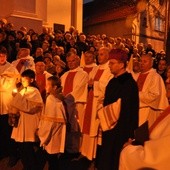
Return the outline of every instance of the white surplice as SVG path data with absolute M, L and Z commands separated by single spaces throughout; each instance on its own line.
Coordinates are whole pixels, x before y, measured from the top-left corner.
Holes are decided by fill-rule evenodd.
M 91 63 L 93 64 L 85 65 L 86 66 L 82 67 L 83 69 L 87 68 L 91 69 L 89 68 L 93 69 L 89 72 L 89 75 L 91 71 L 92 72 L 96 69 L 97 65 L 96 63 Z
M 43 107 L 43 102 L 40 93 L 37 88 L 33 87 L 28 87 L 23 89 L 13 98 L 13 99 L 11 103 L 11 110 L 15 110 L 19 112 L 20 114 L 19 122 L 17 127 L 14 127 L 12 133 L 11 138 L 18 142 L 34 142 L 38 139 L 36 137 L 36 132 L 38 128 L 40 118 L 41 114 L 41 109 L 37 109 L 37 107 Z
M 91 160 L 96 157 L 97 144 L 101 142 L 98 141 L 99 120 L 97 118 L 97 109 L 103 106 L 103 101 L 106 87 L 111 78 L 113 78 L 113 73 L 112 75 L 109 68 L 108 61 L 107 63 L 100 65 L 99 65 L 93 69 L 93 70 L 89 75 L 89 79 L 94 79 L 94 78 L 96 74 L 99 69 L 104 70 L 99 80 L 100 81 L 94 81 L 93 90 L 94 95 L 93 99 L 92 108 L 92 112 L 90 126 L 90 130 L 89 134 L 83 134 L 82 146 L 81 150 L 81 154 L 85 156 L 90 160 Z
M 19 70 L 20 74 L 24 71 L 28 69 L 30 69 L 34 71 L 35 71 L 35 67 L 34 58 L 33 57 L 28 55 L 27 57 L 26 55 L 26 57 L 14 60 L 11 64 L 15 67 L 17 67 L 17 66 L 21 59 L 22 60 L 23 59 L 27 61 L 25 63 L 24 61 L 23 67 L 22 65 L 20 72 Z
M 168 106 L 168 100 L 166 96 L 166 91 L 164 83 L 161 77 L 156 71 L 156 70 L 152 68 L 145 74 L 149 73 L 147 76 L 143 86 L 142 91 L 139 91 L 140 106 L 139 113 L 139 125 L 143 124 L 147 119 L 149 123 L 149 127 L 151 126 L 163 110 L 165 110 Z
M 84 116 L 84 114 L 83 114 L 86 101 L 87 101 L 87 95 L 88 91 L 87 87 L 88 79 L 88 75 L 82 68 L 78 67 L 76 69 L 70 70 L 65 73 L 61 76 L 61 83 L 64 90 L 65 85 L 66 86 L 68 86 L 68 84 L 65 84 L 66 79 L 70 71 L 71 72 L 76 72 L 75 76 L 74 77 L 73 84 L 73 88 L 72 92 L 69 93 L 66 97 L 67 99 L 67 96 L 72 96 L 74 100 L 73 102 L 76 104 L 76 108 L 78 113 L 79 122 L 80 126 L 80 128 L 82 128 L 82 124 Z
M 13 97 L 12 98 L 12 93 L 13 89 L 17 88 L 16 87 L 16 82 L 19 77 L 19 74 L 16 68 L 9 63 L 7 61 L 4 65 L 0 65 L 0 114 L 7 114 L 9 111 L 9 106 L 11 101 Z
M 63 105 L 61 101 L 52 95 L 49 95 L 47 98 L 46 103 L 39 126 L 38 135 L 40 139 L 40 146 L 43 146 L 46 151 L 50 154 L 62 153 L 64 152 L 65 144 L 66 126 L 66 119 L 65 110 Z
M 169 115 L 161 121 L 153 130 L 150 135 L 150 140 L 145 142 L 143 147 L 140 145 L 136 146 L 130 145 L 124 148 L 121 153 L 120 160 L 119 170 L 135 170 L 148 168 L 152 168 L 156 170 L 169 170 L 170 166 L 170 148 L 169 150 L 170 142 L 170 115 Z

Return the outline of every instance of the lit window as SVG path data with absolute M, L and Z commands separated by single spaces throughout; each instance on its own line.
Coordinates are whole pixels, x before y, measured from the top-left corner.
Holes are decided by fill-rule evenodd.
M 160 31 L 163 32 L 163 26 L 164 22 L 162 18 L 157 16 L 156 18 L 155 16 L 155 29 L 156 31 Z

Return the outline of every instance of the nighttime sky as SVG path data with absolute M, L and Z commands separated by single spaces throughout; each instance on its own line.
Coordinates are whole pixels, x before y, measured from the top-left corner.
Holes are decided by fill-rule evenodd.
M 83 0 L 83 3 L 87 3 L 92 1 L 94 0 Z

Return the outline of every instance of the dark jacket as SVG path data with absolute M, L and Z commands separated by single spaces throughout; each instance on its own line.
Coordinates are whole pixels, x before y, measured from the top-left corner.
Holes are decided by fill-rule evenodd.
M 120 116 L 117 125 L 112 129 L 103 133 L 102 136 L 102 146 L 101 153 L 99 156 L 99 170 L 103 169 L 112 170 L 118 170 L 119 158 L 119 157 L 123 144 L 128 141 L 128 138 L 133 138 L 134 134 L 134 130 L 138 127 L 138 119 L 139 101 L 138 90 L 137 85 L 133 78 L 131 74 L 126 72 L 116 78 L 112 78 L 109 82 L 106 88 L 104 102 L 104 106 L 106 106 L 114 102 L 119 98 L 121 98 L 121 107 Z M 101 160 L 103 162 L 100 164 Z

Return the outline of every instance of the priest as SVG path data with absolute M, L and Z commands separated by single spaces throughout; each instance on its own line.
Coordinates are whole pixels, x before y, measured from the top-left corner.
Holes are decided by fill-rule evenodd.
M 135 81 L 130 73 L 126 72 L 126 68 L 128 57 L 125 51 L 120 49 L 112 49 L 109 54 L 109 65 L 111 73 L 115 76 L 111 79 L 106 87 L 105 95 L 104 100 L 104 107 L 117 102 L 121 98 L 120 108 L 120 112 L 115 126 L 110 126 L 110 129 L 108 129 L 102 133 L 102 142 L 101 151 L 98 155 L 98 170 L 118 170 L 119 160 L 119 156 L 124 143 L 128 140 L 129 137 L 133 137 L 134 131 L 138 126 L 138 113 L 139 105 L 138 90 L 137 85 Z M 109 116 L 110 112 L 106 110 L 106 114 Z

